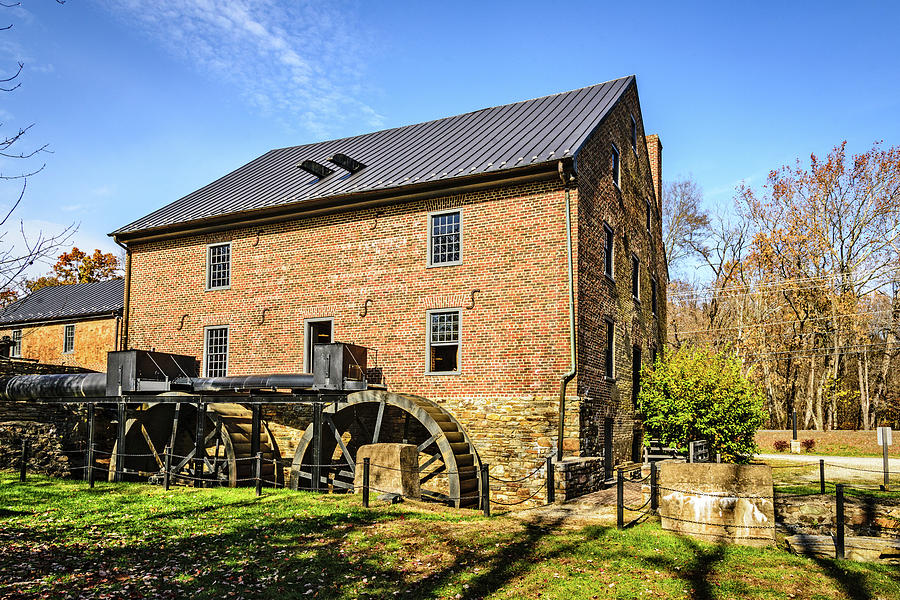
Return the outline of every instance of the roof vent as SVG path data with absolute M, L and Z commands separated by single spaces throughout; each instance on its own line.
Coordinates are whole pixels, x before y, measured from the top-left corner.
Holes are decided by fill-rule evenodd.
M 326 177 L 335 171 L 326 166 L 312 160 L 306 160 L 297 166 L 297 167 L 315 176 L 320 179 Z
M 366 165 L 342 153 L 338 153 L 327 159 L 332 163 L 348 171 L 352 174 L 362 170 Z

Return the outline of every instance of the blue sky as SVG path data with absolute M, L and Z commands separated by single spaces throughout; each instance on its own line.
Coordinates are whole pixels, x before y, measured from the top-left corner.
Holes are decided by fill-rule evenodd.
M 737 183 L 761 184 L 770 169 L 819 153 L 846 139 L 852 152 L 866 150 L 877 139 L 889 146 L 900 144 L 900 77 L 896 45 L 897 3 L 762 2 L 752 3 L 515 2 L 419 3 L 184 0 L 150 3 L 133 0 L 24 0 L 20 8 L 0 8 L 0 24 L 13 23 L 12 29 L 0 32 L 0 69 L 13 70 L 17 61 L 25 62 L 20 89 L 0 95 L 3 132 L 34 123 L 20 149 L 48 144 L 53 153 L 40 156 L 44 171 L 30 179 L 25 201 L 16 213 L 29 231 L 80 223 L 73 242 L 84 249 L 116 249 L 105 234 L 200 187 L 270 149 L 394 127 L 572 89 L 636 73 L 646 129 L 662 136 L 664 179 L 693 175 L 704 189 L 708 204 L 728 207 Z M 0 186 L 0 205 L 10 205 L 16 189 Z M 3 174 L 21 170 L 22 164 L 0 161 Z

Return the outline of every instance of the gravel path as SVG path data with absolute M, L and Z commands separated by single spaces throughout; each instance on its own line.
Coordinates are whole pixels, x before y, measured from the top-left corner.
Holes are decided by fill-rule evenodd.
M 857 457 L 837 456 L 806 454 L 759 454 L 754 457 L 764 461 L 791 461 L 805 463 L 805 462 L 816 463 L 822 458 L 826 464 L 833 465 L 839 465 L 845 467 L 863 469 L 868 469 L 881 471 L 883 466 L 883 458 L 879 457 Z M 889 468 L 892 473 L 900 472 L 900 459 L 896 458 L 889 458 Z

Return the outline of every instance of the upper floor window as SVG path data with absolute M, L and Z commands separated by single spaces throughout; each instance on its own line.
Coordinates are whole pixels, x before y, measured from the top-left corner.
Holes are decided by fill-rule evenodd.
M 620 157 L 619 152 L 615 144 L 611 144 L 612 165 L 611 163 L 613 181 L 618 188 L 620 185 Z
M 658 304 L 657 293 L 657 282 L 655 278 L 651 278 L 651 309 L 653 315 L 657 315 Z
M 10 356 L 15 357 L 21 357 L 22 345 L 22 329 L 18 329 L 11 332 L 11 338 L 13 343 L 10 349 Z
M 650 201 L 648 200 L 646 203 L 646 228 L 648 232 L 651 232 L 652 216 L 652 210 Z
M 461 211 L 455 210 L 436 213 L 432 213 L 429 217 L 429 266 L 455 265 L 461 263 L 461 240 L 462 228 Z
M 605 239 L 604 256 L 604 271 L 606 275 L 612 278 L 613 276 L 613 255 L 614 233 L 610 225 L 604 224 L 604 235 Z
M 631 145 L 634 152 L 637 153 L 637 125 L 635 119 L 632 114 L 630 118 L 631 124 Z
M 428 312 L 427 352 L 428 358 L 428 374 L 447 374 L 459 372 L 460 339 L 460 310 L 437 310 Z
M 222 377 L 227 376 L 228 364 L 228 335 L 229 331 L 227 326 L 215 326 L 205 328 L 204 358 L 203 362 L 204 370 L 205 377 Z
M 640 264 L 638 257 L 636 255 L 632 255 L 632 293 L 635 299 L 640 300 L 639 278 Z
M 75 339 L 75 324 L 64 326 L 63 353 L 71 353 L 74 351 Z
M 608 378 L 614 378 L 614 321 L 607 319 L 605 320 L 606 330 L 604 365 L 605 375 Z
M 207 251 L 207 289 L 211 290 L 218 289 L 226 289 L 230 287 L 230 257 L 231 243 L 209 244 Z

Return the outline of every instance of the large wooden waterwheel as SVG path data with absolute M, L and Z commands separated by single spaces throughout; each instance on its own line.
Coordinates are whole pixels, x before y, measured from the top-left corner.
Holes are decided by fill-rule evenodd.
M 308 427 L 298 445 L 291 468 L 291 485 L 294 490 L 330 487 L 336 491 L 352 489 L 357 466 L 355 458 L 358 448 L 363 445 L 384 442 L 414 443 L 419 449 L 419 473 L 423 496 L 459 507 L 479 506 L 480 459 L 475 448 L 462 427 L 451 414 L 435 403 L 419 396 L 378 391 L 363 391 L 348 395 L 346 401 L 330 405 L 324 410 L 320 452 L 320 486 L 313 486 L 313 466 L 316 462 L 312 426 Z
M 197 485 L 219 485 L 233 487 L 241 485 L 253 485 L 255 477 L 255 458 L 251 451 L 252 411 L 238 404 L 226 403 L 207 404 L 205 412 L 201 456 L 196 455 L 196 443 L 198 410 L 195 405 L 184 403 L 157 403 L 137 412 L 127 421 L 121 466 L 117 464 L 118 442 L 114 448 L 109 469 L 110 480 L 114 478 L 117 467 L 121 469 L 126 480 L 143 480 L 157 478 L 165 469 L 164 448 L 172 447 L 171 476 L 173 481 Z M 264 421 L 261 421 L 259 450 L 263 455 L 261 477 L 265 485 L 283 485 L 283 470 L 272 461 L 281 458 L 276 442 Z M 202 461 L 202 482 L 199 477 L 198 461 Z

